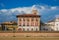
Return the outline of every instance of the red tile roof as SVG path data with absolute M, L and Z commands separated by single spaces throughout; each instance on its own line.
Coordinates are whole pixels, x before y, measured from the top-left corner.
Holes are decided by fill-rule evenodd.
M 56 19 L 48 21 L 48 23 L 56 21 L 54 20 Z
M 20 15 L 17 15 L 17 17 L 40 17 L 40 15 L 32 14 L 24 14 Z

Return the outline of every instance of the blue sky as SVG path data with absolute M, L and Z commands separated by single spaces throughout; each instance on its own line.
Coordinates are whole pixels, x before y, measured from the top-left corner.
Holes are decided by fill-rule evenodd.
M 17 20 L 16 16 L 17 14 L 21 14 L 23 10 L 25 13 L 30 13 L 32 8 L 34 8 L 38 9 L 40 16 L 41 14 L 41 20 L 44 22 L 48 22 L 46 21 L 53 20 L 57 14 L 58 16 L 59 14 L 59 0 L 0 0 L 0 22 L 11 21 L 15 19 L 16 20 Z
M 7 9 L 12 8 L 23 7 L 26 6 L 24 7 L 35 5 L 39 4 L 40 5 L 44 5 L 55 6 L 59 6 L 59 0 L 0 0 L 0 9 L 4 9 L 5 8 Z

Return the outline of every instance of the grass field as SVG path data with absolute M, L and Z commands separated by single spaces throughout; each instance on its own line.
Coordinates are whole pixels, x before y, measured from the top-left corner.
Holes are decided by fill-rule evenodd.
M 0 37 L 0 40 L 59 40 L 59 37 Z

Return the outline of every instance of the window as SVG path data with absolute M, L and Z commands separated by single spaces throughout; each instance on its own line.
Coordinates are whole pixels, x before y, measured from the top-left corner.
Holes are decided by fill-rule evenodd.
M 35 26 L 38 26 L 38 23 L 35 23 Z
M 22 31 L 22 28 L 17 29 L 20 31 Z
M 58 24 L 57 25 L 58 27 Z
M 33 28 L 30 30 L 33 31 Z
M 42 29 L 47 31 L 49 29 L 44 28 Z
M 28 31 L 29 31 L 28 27 L 27 30 Z
M 25 31 L 25 28 L 23 28 L 23 31 Z
M 36 20 L 37 21 L 38 21 L 37 17 Z
M 32 21 L 34 21 L 33 17 L 31 20 Z
M 29 26 L 29 24 L 26 25 Z
M 23 20 L 24 21 L 25 21 L 24 17 Z
M 21 23 L 19 23 L 19 26 L 21 26 Z
M 20 24 L 19 26 L 21 26 Z
M 21 21 L 21 19 L 18 20 Z
M 45 30 L 45 28 L 42 29 Z
M 25 23 L 22 25 L 25 26 Z
M 29 21 L 29 19 L 26 20 Z
M 36 30 L 37 31 L 38 31 L 37 27 Z
M 31 23 L 31 26 L 34 26 L 34 23 Z
M 33 13 L 36 14 L 36 13 L 37 12 Z

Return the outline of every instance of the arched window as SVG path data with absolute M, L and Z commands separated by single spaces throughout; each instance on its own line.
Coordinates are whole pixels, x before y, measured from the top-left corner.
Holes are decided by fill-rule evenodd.
M 30 30 L 33 31 L 33 28 Z
M 23 28 L 23 31 L 25 31 L 25 28 Z
M 29 31 L 29 28 L 27 28 L 27 31 Z
M 36 30 L 37 31 L 38 31 L 37 27 Z
M 22 31 L 22 28 L 17 29 L 20 31 Z

